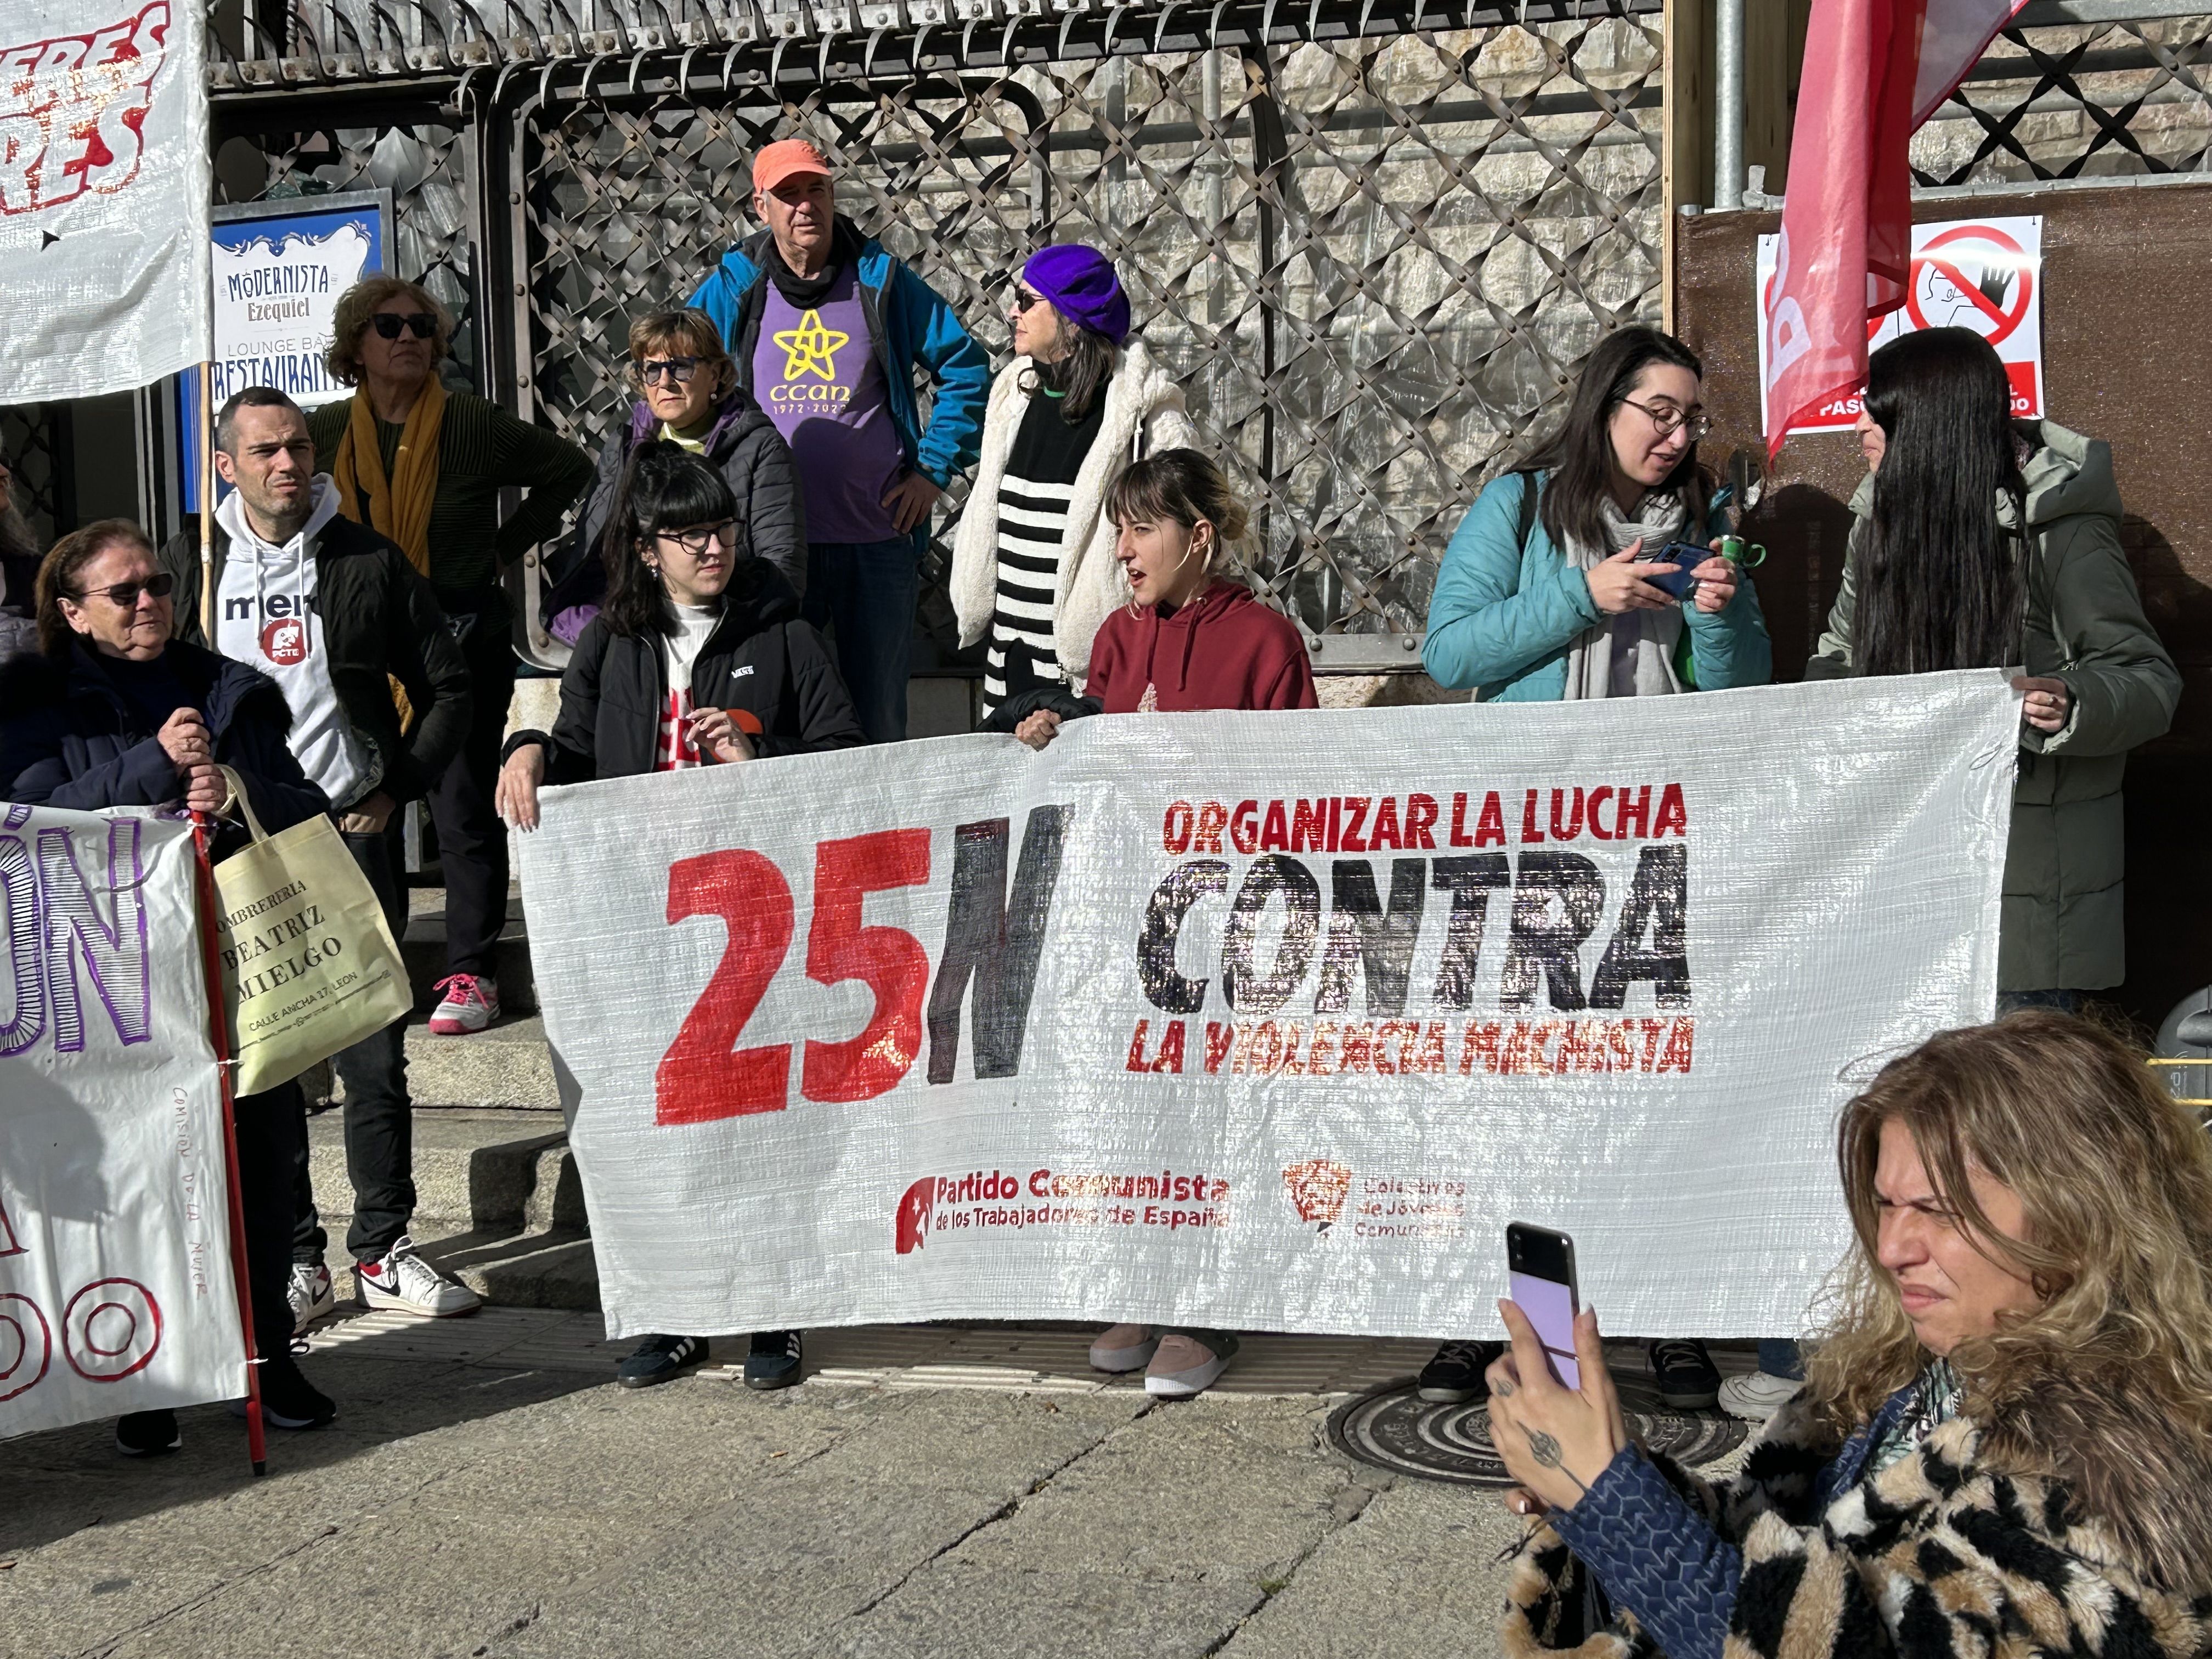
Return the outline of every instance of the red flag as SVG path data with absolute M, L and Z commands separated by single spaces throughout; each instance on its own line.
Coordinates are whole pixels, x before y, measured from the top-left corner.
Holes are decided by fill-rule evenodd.
M 1784 209 L 1766 344 L 1767 441 L 1771 458 L 1779 452 L 1790 427 L 1830 401 L 1855 395 L 1865 383 L 1868 323 L 1903 304 L 1910 274 L 1910 134 L 1944 101 L 1991 40 L 2027 0 L 1814 0 L 1793 135 L 1791 174 Z

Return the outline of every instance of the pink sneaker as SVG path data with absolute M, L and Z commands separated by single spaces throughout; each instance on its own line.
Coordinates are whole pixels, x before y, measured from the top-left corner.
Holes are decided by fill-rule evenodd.
M 428 1020 L 428 1030 L 435 1035 L 466 1035 L 481 1031 L 498 1018 L 500 1012 L 496 983 L 490 978 L 459 973 L 438 982 L 433 988 L 444 995 Z

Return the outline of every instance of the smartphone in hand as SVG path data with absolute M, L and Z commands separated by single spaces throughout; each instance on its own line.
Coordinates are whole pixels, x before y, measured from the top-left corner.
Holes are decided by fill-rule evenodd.
M 1633 562 L 1637 564 L 1665 563 L 1680 567 L 1673 572 L 1656 574 L 1638 573 L 1639 578 L 1686 604 L 1693 598 L 1699 580 L 1692 574 L 1696 567 L 1713 556 L 1711 550 L 1690 543 L 1679 541 L 1642 550 Z
M 1579 1306 L 1573 1243 L 1566 1233 L 1516 1221 L 1506 1228 L 1510 1297 L 1534 1327 L 1556 1376 L 1568 1389 L 1580 1389 L 1579 1370 L 1575 1351 L 1574 1326 Z

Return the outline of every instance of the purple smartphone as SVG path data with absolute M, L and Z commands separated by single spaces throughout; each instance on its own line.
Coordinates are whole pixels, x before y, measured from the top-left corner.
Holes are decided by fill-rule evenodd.
M 1559 1381 L 1568 1389 L 1579 1390 L 1579 1370 L 1575 1353 L 1574 1323 L 1579 1307 L 1572 1239 L 1563 1232 L 1516 1221 L 1506 1230 L 1510 1297 L 1531 1322 Z

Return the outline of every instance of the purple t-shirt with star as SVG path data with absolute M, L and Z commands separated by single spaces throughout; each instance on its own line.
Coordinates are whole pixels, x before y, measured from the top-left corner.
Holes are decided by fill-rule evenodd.
M 848 261 L 820 307 L 800 311 L 769 280 L 753 364 L 755 396 L 793 451 L 802 485 L 809 541 L 817 544 L 873 543 L 896 538 L 900 532 L 881 499 L 904 471 L 903 448 L 887 400 L 887 386 L 858 294 L 854 266 Z

